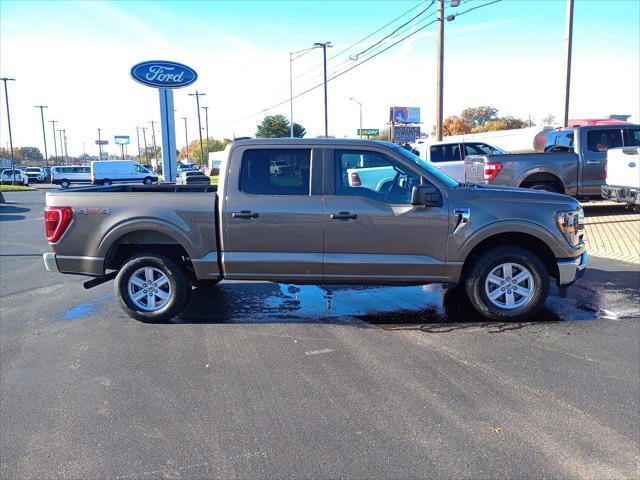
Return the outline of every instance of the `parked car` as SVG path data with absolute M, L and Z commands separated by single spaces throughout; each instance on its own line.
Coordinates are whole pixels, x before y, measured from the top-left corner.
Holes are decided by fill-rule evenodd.
M 46 171 L 40 167 L 28 167 L 24 170 L 27 177 L 28 177 L 30 182 L 37 183 L 42 183 L 46 181 L 47 177 Z
M 97 185 L 110 185 L 113 183 L 142 183 L 149 185 L 158 181 L 158 177 L 153 172 L 148 170 L 138 163 L 130 160 L 117 160 L 113 161 L 91 161 L 91 182 Z
M 185 171 L 180 174 L 176 180 L 176 184 L 181 185 L 203 184 L 207 185 L 210 184 L 210 177 L 206 175 L 202 172 L 195 170 L 197 171 Z
M 129 316 L 145 321 L 165 321 L 180 313 L 189 297 L 193 283 L 216 283 L 223 279 L 330 284 L 462 284 L 476 310 L 489 319 L 515 320 L 530 317 L 542 307 L 548 294 L 550 276 L 562 288 L 584 275 L 587 257 L 583 240 L 583 214 L 577 199 L 542 191 L 482 187 L 460 184 L 404 148 L 385 142 L 337 139 L 256 139 L 233 142 L 226 148 L 227 156 L 218 185 L 159 185 L 150 190 L 142 186 L 91 187 L 47 193 L 44 220 L 50 251 L 43 255 L 46 270 L 97 277 L 85 283 L 86 289 L 114 278 L 117 301 Z M 398 172 L 387 191 L 350 186 L 347 173 L 354 158 L 373 158 Z M 272 175 L 270 167 L 275 158 L 299 167 L 292 176 Z
M 29 185 L 29 180 L 27 176 L 23 172 L 16 168 L 15 170 L 9 169 L 4 169 L 0 174 L 0 183 L 5 184 L 11 184 L 15 182 L 15 184 L 27 186 Z
M 640 210 L 640 147 L 624 147 L 611 149 L 607 152 L 606 175 L 606 184 L 602 186 L 602 197 L 614 201 L 627 204 L 627 206 L 632 207 L 637 211 Z M 640 141 L 640 131 L 636 134 Z
M 465 157 L 465 177 L 467 182 L 485 184 L 530 188 L 562 193 L 581 198 L 601 198 L 601 188 L 605 181 L 605 162 L 608 149 L 626 146 L 636 147 L 640 145 L 639 125 L 614 125 L 580 126 L 550 132 L 547 136 L 544 153 L 493 155 L 473 155 Z
M 197 165 L 194 163 L 188 163 L 178 162 L 177 165 L 177 174 L 179 175 L 183 172 L 188 171 L 192 171 L 197 170 Z
M 293 171 L 293 166 L 288 163 L 288 162 L 280 160 L 275 160 L 270 162 L 270 174 L 273 175 L 280 176 L 287 175 L 291 175 Z
M 55 166 L 51 167 L 51 184 L 61 185 L 62 188 L 67 188 L 73 183 L 86 184 L 91 183 L 91 170 L 89 166 L 77 165 L 69 165 L 65 166 Z

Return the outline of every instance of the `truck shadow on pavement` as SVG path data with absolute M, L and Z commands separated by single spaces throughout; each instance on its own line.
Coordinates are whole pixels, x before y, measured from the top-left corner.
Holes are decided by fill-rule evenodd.
M 9 204 L 0 204 L 0 222 L 5 221 L 12 221 L 21 220 L 27 218 L 23 215 L 17 215 L 15 214 L 26 213 L 30 211 L 30 209 L 25 207 L 19 207 Z

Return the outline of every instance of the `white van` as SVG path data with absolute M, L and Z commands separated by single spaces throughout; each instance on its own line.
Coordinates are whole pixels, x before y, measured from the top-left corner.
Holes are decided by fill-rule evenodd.
M 75 165 L 70 165 L 66 166 L 55 166 L 51 167 L 51 183 L 60 185 L 64 188 L 68 188 L 73 183 L 91 183 L 91 170 L 89 166 Z
M 109 185 L 113 183 L 142 183 L 149 185 L 158 181 L 157 175 L 144 167 L 137 162 L 128 160 L 116 160 L 112 161 L 91 161 L 91 179 L 94 184 L 99 185 Z

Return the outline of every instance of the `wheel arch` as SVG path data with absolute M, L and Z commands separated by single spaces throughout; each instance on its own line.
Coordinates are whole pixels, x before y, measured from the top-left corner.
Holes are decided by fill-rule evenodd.
M 529 188 L 526 186 L 536 183 L 545 183 L 543 182 L 551 183 L 557 186 L 562 194 L 563 193 L 566 192 L 566 187 L 560 176 L 553 172 L 541 169 L 534 172 L 528 172 L 528 174 L 518 182 L 518 186 L 522 188 Z
M 503 246 L 516 246 L 524 248 L 538 256 L 545 266 L 550 276 L 557 279 L 559 274 L 556 257 L 553 251 L 548 244 L 538 237 L 529 233 L 521 232 L 503 232 L 493 234 L 483 239 L 473 246 L 468 253 L 463 264 L 461 276 L 463 278 L 475 262 L 482 254 L 488 250 Z

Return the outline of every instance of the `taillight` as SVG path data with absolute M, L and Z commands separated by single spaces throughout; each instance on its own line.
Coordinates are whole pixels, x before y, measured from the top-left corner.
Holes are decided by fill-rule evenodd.
M 48 243 L 56 243 L 64 233 L 72 220 L 73 214 L 72 208 L 68 207 L 52 207 L 47 206 L 44 210 L 45 231 Z
M 489 162 L 484 164 L 483 177 L 484 181 L 490 182 L 494 180 L 500 171 L 502 167 L 502 163 L 498 162 Z
M 351 172 L 350 175 L 350 186 L 355 187 L 361 186 L 361 180 L 358 173 L 356 172 Z

